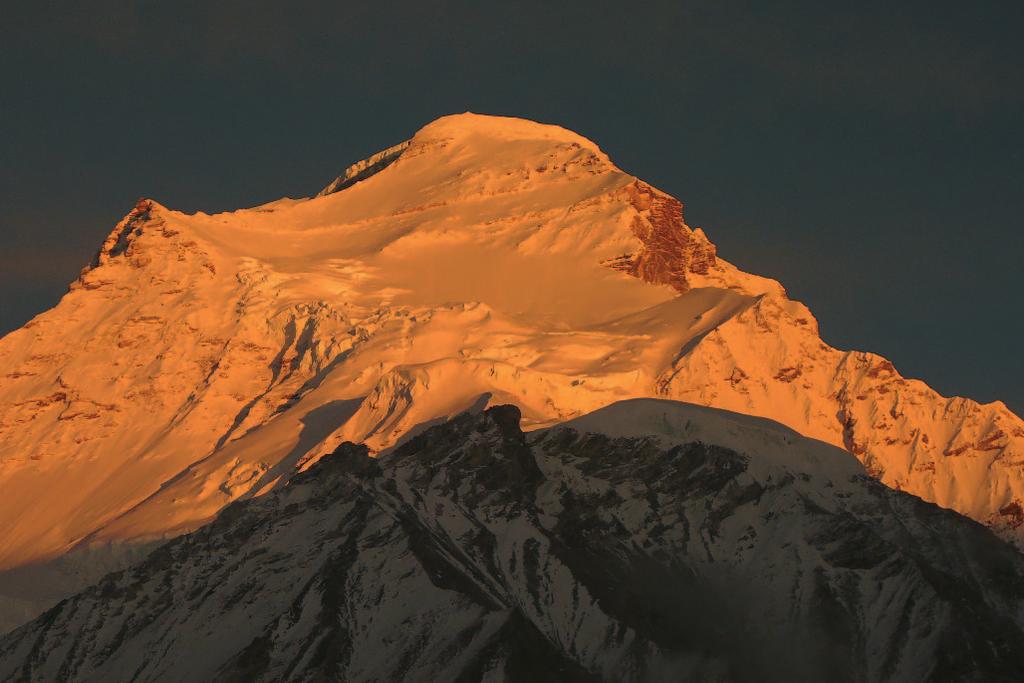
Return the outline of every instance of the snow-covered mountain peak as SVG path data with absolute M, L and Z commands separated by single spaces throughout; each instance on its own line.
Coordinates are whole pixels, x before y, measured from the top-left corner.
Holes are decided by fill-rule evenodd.
M 853 455 L 828 444 L 803 437 L 795 431 L 771 420 L 750 415 L 663 399 L 641 398 L 620 401 L 559 425 L 585 433 L 598 433 L 614 438 L 656 438 L 668 447 L 695 442 L 718 445 L 740 453 L 754 455 L 750 471 L 767 472 L 811 473 L 828 477 L 832 482 L 842 482 L 865 473 L 864 467 Z
M 1024 423 L 1002 406 L 942 397 L 876 355 L 835 350 L 818 338 L 816 319 L 774 280 L 743 272 L 721 258 L 705 234 L 684 224 L 681 202 L 615 167 L 594 144 L 562 128 L 515 119 L 462 114 L 430 123 L 408 141 L 353 165 L 320 195 L 217 214 L 184 214 L 144 199 L 113 229 L 94 262 L 57 306 L 0 342 L 0 570 L 75 552 L 173 535 L 200 525 L 231 501 L 271 491 L 345 441 L 362 442 L 378 454 L 468 407 L 516 403 L 529 430 L 547 427 L 624 399 L 669 398 L 773 419 L 809 437 L 846 449 L 882 481 L 969 515 L 1016 539 L 1024 532 Z
M 440 141 L 474 141 L 484 146 L 490 146 L 486 141 L 517 142 L 534 142 L 541 143 L 578 145 L 607 159 L 595 143 L 575 132 L 557 125 L 545 124 L 522 118 L 479 114 L 471 112 L 442 116 L 421 128 L 412 139 L 414 143 L 419 142 L 425 143 Z
M 501 171 L 513 175 L 521 173 L 524 167 L 539 172 L 569 172 L 570 165 L 553 163 L 567 150 L 576 152 L 585 160 L 590 172 L 595 172 L 598 165 L 605 171 L 616 170 L 606 155 L 591 141 L 567 129 L 517 118 L 467 113 L 442 117 L 423 127 L 410 139 L 380 151 L 354 164 L 317 194 L 319 198 L 341 191 L 378 173 L 404 156 L 408 159 L 425 156 L 421 163 L 431 162 L 437 171 L 447 167 L 456 172 L 464 184 L 475 166 L 485 166 L 491 171 Z M 539 175 L 532 180 L 541 179 Z

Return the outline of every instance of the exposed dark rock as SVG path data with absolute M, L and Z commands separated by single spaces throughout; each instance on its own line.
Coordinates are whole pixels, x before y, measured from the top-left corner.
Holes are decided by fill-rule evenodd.
M 1024 558 L 980 525 L 863 477 L 822 482 L 822 473 L 753 462 L 758 453 L 743 454 L 711 444 L 687 443 L 667 447 L 654 438 L 614 438 L 559 428 L 525 438 L 515 407 L 501 406 L 430 428 L 376 461 L 364 447 L 346 443 L 284 487 L 264 497 L 231 505 L 210 525 L 161 547 L 128 571 L 115 573 L 0 641 L 0 679 L 33 681 L 212 680 L 225 681 L 402 681 L 406 680 L 613 681 L 1024 681 Z

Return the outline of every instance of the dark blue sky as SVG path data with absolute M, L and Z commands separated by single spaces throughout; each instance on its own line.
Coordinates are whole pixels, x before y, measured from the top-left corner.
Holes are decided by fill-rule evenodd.
M 921 377 L 941 391 L 986 400 L 999 398 L 1024 413 L 1024 267 L 1024 155 L 1024 15 L 1021 2 L 616 2 L 214 2 L 3 2 L 0 46 L 0 333 L 53 305 L 117 220 L 143 195 L 180 210 L 226 210 L 315 191 L 351 162 L 407 137 L 436 116 L 467 110 L 532 118 L 569 127 L 597 141 L 621 167 L 682 199 L 689 224 L 704 227 L 724 257 L 753 272 L 775 277 L 816 313 L 828 343 L 888 355 L 905 375 Z

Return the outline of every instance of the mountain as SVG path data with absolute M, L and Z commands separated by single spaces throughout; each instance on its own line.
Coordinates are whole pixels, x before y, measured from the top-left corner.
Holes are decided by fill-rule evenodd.
M 627 398 L 654 397 L 676 399 L 772 419 L 854 454 L 879 481 L 979 520 L 1016 544 L 1024 542 L 1024 423 L 1003 405 L 944 398 L 874 354 L 834 350 L 820 339 L 814 317 L 775 281 L 742 272 L 722 258 L 702 230 L 685 225 L 680 202 L 617 168 L 594 143 L 565 129 L 515 119 L 464 114 L 437 119 L 406 141 L 353 166 L 312 199 L 285 199 L 232 213 L 186 215 L 144 198 L 116 227 L 60 304 L 0 341 L 0 628 L 11 626 L 141 556 L 161 540 L 196 529 L 233 501 L 271 492 L 348 440 L 380 453 L 467 409 L 511 402 L 521 408 L 526 430 L 544 428 Z
M 762 419 L 668 401 L 645 399 L 620 402 L 557 428 L 523 433 L 517 407 L 499 406 L 433 427 L 376 460 L 365 446 L 347 442 L 275 492 L 229 506 L 208 526 L 172 541 L 129 570 L 113 574 L 0 641 L 0 677 L 5 680 L 160 681 L 397 681 L 401 680 L 488 681 L 694 680 L 709 681 L 1018 681 L 1024 678 L 1024 558 L 979 524 L 873 481 L 852 455 Z

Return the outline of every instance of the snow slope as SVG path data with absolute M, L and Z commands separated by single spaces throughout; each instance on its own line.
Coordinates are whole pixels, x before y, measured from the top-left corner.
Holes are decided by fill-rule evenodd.
M 115 573 L 0 641 L 0 678 L 33 680 L 156 681 L 482 681 L 1015 681 L 1024 678 L 1024 559 L 982 526 L 871 480 L 851 455 L 765 420 L 667 401 L 638 400 L 618 403 L 563 427 L 524 435 L 512 405 L 459 416 L 374 461 L 364 447 L 348 443 L 270 495 L 230 506 L 210 525 L 167 544 L 127 571 Z M 591 426 L 620 437 L 585 433 Z
M 820 340 L 813 316 L 776 282 L 741 272 L 720 258 L 702 231 L 685 226 L 679 202 L 616 168 L 594 143 L 567 130 L 522 120 L 465 114 L 437 119 L 405 142 L 351 167 L 314 198 L 280 201 L 230 213 L 185 215 L 144 199 L 124 218 L 60 304 L 0 341 L 0 570 L 16 571 L 34 563 L 62 562 L 60 592 L 84 583 L 137 544 L 195 529 L 232 501 L 268 491 L 345 440 L 365 442 L 375 453 L 470 407 L 509 402 L 521 407 L 527 429 L 549 426 L 626 398 L 673 398 L 774 419 L 805 435 L 848 449 L 881 481 L 972 516 L 1018 542 L 1024 539 L 1024 423 L 1002 405 L 943 398 L 918 381 L 904 379 L 879 356 L 834 350 Z M 0 594 L 14 595 L 8 574 L 0 574 Z

